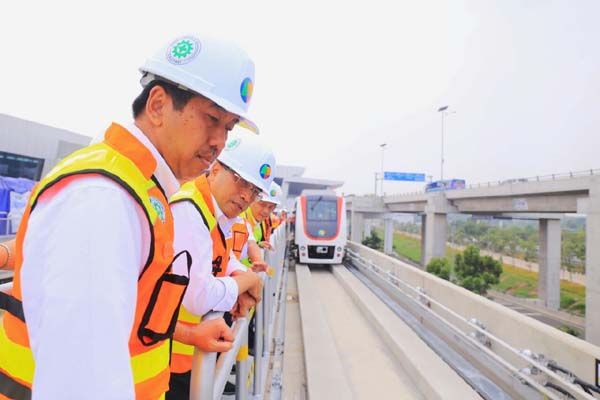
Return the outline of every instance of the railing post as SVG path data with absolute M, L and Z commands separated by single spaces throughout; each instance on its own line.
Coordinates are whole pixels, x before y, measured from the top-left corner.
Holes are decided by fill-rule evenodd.
M 255 396 L 262 393 L 262 349 L 263 343 L 262 339 L 263 331 L 263 316 L 262 303 L 255 307 L 255 320 L 254 327 L 255 325 L 254 344 L 254 374 L 253 395 Z M 263 293 L 264 295 L 264 288 Z
M 190 400 L 208 400 L 213 398 L 213 390 L 215 378 L 215 369 L 217 353 L 211 352 L 204 353 L 197 348 L 195 348 L 194 352 L 190 383 Z M 222 318 L 222 313 L 212 312 L 203 317 L 204 321 Z
M 236 400 L 246 400 L 248 397 L 248 385 L 249 379 L 248 372 L 248 331 L 243 337 L 241 346 L 237 356 L 236 363 L 236 394 L 235 396 Z

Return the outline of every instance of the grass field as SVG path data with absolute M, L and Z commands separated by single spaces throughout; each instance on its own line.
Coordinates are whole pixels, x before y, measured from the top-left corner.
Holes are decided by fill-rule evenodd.
M 494 286 L 493 289 L 499 291 L 518 297 L 529 298 L 537 298 L 537 284 L 538 274 L 505 264 L 503 264 L 503 272 L 500 278 L 500 283 Z M 585 286 L 561 280 L 560 309 L 579 316 L 585 316 Z M 394 251 L 403 256 L 415 262 L 420 263 L 421 259 L 421 244 L 420 240 L 396 231 L 393 240 Z M 452 256 L 459 251 L 448 247 L 446 253 L 448 258 L 452 261 Z M 380 237 L 383 237 L 381 230 L 376 230 Z

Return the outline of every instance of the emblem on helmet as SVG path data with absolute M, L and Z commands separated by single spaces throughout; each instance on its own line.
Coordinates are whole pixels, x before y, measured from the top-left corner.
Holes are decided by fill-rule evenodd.
M 168 61 L 173 64 L 178 65 L 182 65 L 188 63 L 196 57 L 200 51 L 201 45 L 199 41 L 195 37 L 187 36 L 174 40 L 168 48 L 166 56 Z
M 260 170 L 259 170 L 261 178 L 265 179 L 265 180 L 269 178 L 271 174 L 271 166 L 267 164 L 263 164 L 260 168 Z
M 251 79 L 247 77 L 242 82 L 240 89 L 240 94 L 242 99 L 246 104 L 250 101 L 253 91 L 253 83 Z

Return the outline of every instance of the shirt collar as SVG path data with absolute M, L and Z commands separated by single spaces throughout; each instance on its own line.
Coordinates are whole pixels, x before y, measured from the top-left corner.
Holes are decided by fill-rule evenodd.
M 154 175 L 165 192 L 166 197 L 168 199 L 178 191 L 180 186 L 179 182 L 166 162 L 154 145 L 142 131 L 131 121 L 130 123 L 123 125 L 126 129 L 142 143 L 153 155 L 157 162 L 156 170 L 154 171 Z
M 229 218 L 223 213 L 218 204 L 215 198 L 211 192 L 211 196 L 213 203 L 215 211 L 215 217 L 222 231 L 226 234 L 231 231 L 231 227 L 236 220 L 236 218 Z

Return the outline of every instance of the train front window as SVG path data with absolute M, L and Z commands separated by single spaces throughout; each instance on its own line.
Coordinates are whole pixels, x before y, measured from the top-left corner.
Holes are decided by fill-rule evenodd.
M 322 239 L 326 239 L 335 237 L 337 233 L 339 214 L 338 216 L 337 199 L 335 196 L 312 196 L 306 198 L 306 232 L 310 237 Z
M 337 221 L 337 201 L 319 199 L 315 199 L 307 200 L 307 221 Z

